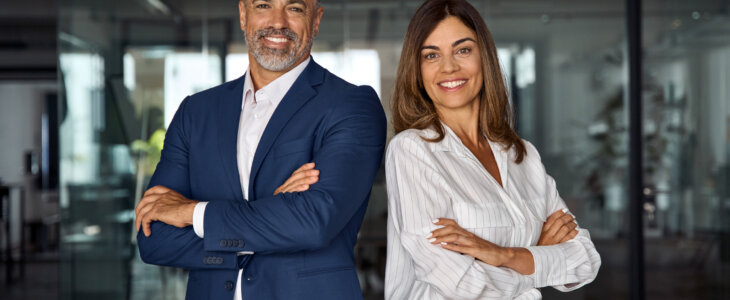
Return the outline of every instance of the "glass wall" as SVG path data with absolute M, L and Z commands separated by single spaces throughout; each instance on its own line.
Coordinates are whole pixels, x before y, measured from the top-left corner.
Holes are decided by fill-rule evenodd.
M 699 1 L 694 2 L 674 1 L 648 1 L 644 10 L 644 75 L 644 180 L 646 185 L 645 230 L 647 294 L 657 298 L 674 298 L 721 299 L 730 297 L 730 221 L 730 108 L 730 25 L 727 2 Z M 675 9 L 669 10 L 661 8 L 669 4 Z
M 183 97 L 239 77 L 246 69 L 248 57 L 237 17 L 237 1 L 190 0 L 162 1 L 59 0 L 59 30 L 60 98 L 63 115 L 61 124 L 62 290 L 63 299 L 184 299 L 187 271 L 142 264 L 136 249 L 133 210 L 158 161 L 167 125 Z M 518 133 L 537 146 L 549 173 L 555 177 L 561 194 L 584 228 L 588 228 L 604 262 L 595 283 L 565 295 L 550 288 L 542 289 L 545 299 L 627 298 L 628 294 L 628 236 L 627 207 L 628 133 L 624 92 L 626 73 L 624 1 L 582 1 L 484 0 L 471 2 L 480 10 L 495 38 L 517 116 Z M 646 267 L 649 298 L 717 297 L 729 293 L 730 223 L 724 218 L 730 209 L 730 90 L 728 86 L 730 63 L 730 21 L 723 1 L 651 1 L 644 1 L 644 75 L 646 196 Z M 388 114 L 403 36 L 409 20 L 422 1 L 356 0 L 322 0 L 326 12 L 312 52 L 315 60 L 347 81 L 374 86 Z M 356 251 L 358 271 L 364 295 L 369 299 L 382 299 L 385 255 L 387 206 L 383 171 L 376 180 Z

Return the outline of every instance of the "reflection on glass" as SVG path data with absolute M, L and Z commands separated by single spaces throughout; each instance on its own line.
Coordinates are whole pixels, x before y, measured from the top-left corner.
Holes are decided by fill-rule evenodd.
M 242 76 L 248 64 L 247 50 L 240 33 L 236 5 L 229 2 L 120 1 L 59 1 L 59 64 L 62 75 L 60 101 L 66 112 L 60 130 L 62 233 L 62 291 L 64 299 L 183 299 L 187 277 L 185 270 L 146 265 L 139 260 L 134 242 L 133 210 L 158 162 L 167 123 L 185 96 Z M 515 125 L 520 135 L 537 146 L 549 174 L 556 179 L 560 193 L 583 227 L 588 228 L 604 262 L 595 282 L 569 295 L 543 289 L 544 298 L 626 298 L 628 293 L 626 239 L 628 229 L 626 220 L 628 152 L 625 98 L 624 9 L 622 1 L 545 2 L 509 1 L 471 1 L 482 13 L 492 31 L 517 118 Z M 730 168 L 730 34 L 730 21 L 721 2 L 646 1 L 645 22 L 644 124 L 646 180 L 647 288 L 649 298 L 727 298 L 730 287 Z M 405 27 L 420 1 L 332 1 L 324 1 L 325 12 L 313 52 L 315 61 L 352 83 L 372 85 L 381 97 L 387 116 Z M 377 177 L 356 250 L 358 273 L 366 299 L 382 298 L 385 251 L 386 192 L 383 174 Z

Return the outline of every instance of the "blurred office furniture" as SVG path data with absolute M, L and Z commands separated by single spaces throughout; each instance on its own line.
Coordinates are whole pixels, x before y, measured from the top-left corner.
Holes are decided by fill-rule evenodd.
M 10 284 L 16 281 L 16 279 L 21 280 L 25 279 L 25 249 L 24 218 L 25 192 L 24 185 L 20 184 L 14 184 L 0 183 L 0 207 L 2 211 L 1 215 L 4 227 L 5 246 L 3 251 L 6 275 L 6 283 Z M 18 192 L 19 198 L 17 202 L 19 206 L 19 212 L 18 216 L 19 220 L 14 222 L 13 218 L 14 212 L 13 200 L 11 196 L 14 190 Z M 20 233 L 19 240 L 19 254 L 17 260 L 13 254 L 13 234 L 16 230 Z M 15 271 L 16 264 L 19 268 L 19 272 L 16 276 Z M 20 225 L 20 230 L 15 229 L 15 225 Z

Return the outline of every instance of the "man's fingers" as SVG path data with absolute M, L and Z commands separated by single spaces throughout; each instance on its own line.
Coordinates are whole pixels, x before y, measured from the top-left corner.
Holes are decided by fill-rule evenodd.
M 308 190 L 308 186 L 317 182 L 318 182 L 319 178 L 317 175 L 310 176 L 310 174 L 319 174 L 318 173 L 313 173 L 297 176 L 297 179 L 292 180 L 291 178 L 285 184 L 281 186 L 275 191 L 275 195 L 279 193 L 303 191 L 307 189 L 301 190 L 302 186 L 306 185 Z
M 144 194 L 144 196 L 155 194 L 162 194 L 171 191 L 169 188 L 159 185 L 157 185 L 147 190 Z
M 294 182 L 309 177 L 318 177 L 320 171 L 316 170 L 301 170 L 303 171 L 296 172 L 291 175 L 278 189 L 283 191 L 286 190 L 292 186 Z
M 315 165 L 313 162 L 308 163 L 304 164 L 297 169 L 291 174 L 294 174 L 301 171 L 313 169 Z
M 152 221 L 149 219 L 145 219 L 143 223 L 143 231 L 146 237 L 149 237 L 151 234 L 151 230 L 150 225 Z
M 141 209 L 139 213 L 137 214 L 136 223 L 137 230 L 139 230 L 139 227 L 145 219 L 146 215 L 151 211 L 154 205 L 155 204 L 149 204 L 151 205 L 147 205 Z
M 149 205 L 149 204 L 154 202 L 160 198 L 161 196 L 158 194 L 150 194 L 152 195 L 145 196 L 142 198 L 135 209 L 135 214 L 137 214 L 138 215 L 140 210 L 145 206 Z

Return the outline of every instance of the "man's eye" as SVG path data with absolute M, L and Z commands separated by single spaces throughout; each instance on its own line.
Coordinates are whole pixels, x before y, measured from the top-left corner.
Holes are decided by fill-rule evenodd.
M 262 9 L 263 9 L 271 7 L 267 4 L 259 4 L 255 6 L 255 8 Z
M 299 7 L 293 7 L 291 8 L 290 9 L 290 10 L 295 12 L 300 13 L 304 12 L 304 9 L 303 9 Z

